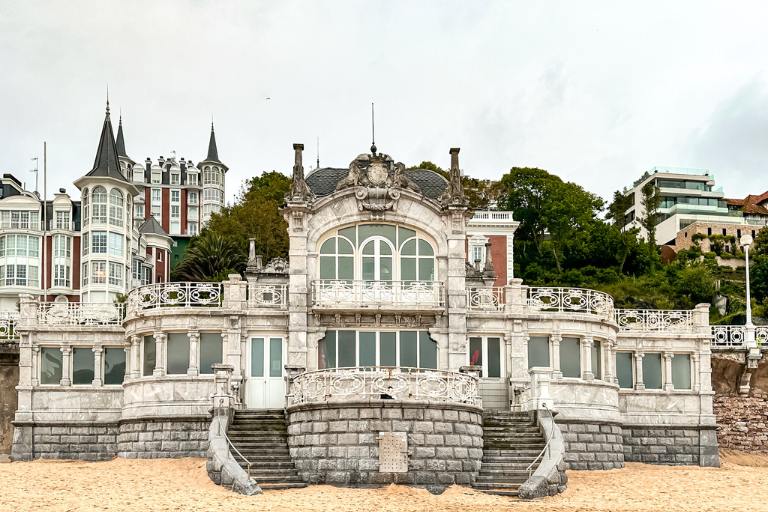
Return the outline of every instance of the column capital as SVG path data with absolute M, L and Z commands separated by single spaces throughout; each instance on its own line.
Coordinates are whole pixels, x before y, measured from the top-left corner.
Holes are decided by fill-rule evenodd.
M 72 348 L 71 346 L 67 345 L 62 345 L 61 347 L 60 345 L 60 350 L 64 355 L 68 355 L 71 354 Z
M 666 360 L 670 360 L 672 359 L 674 354 L 673 353 L 668 351 L 664 351 L 663 354 L 664 359 Z
M 103 351 L 104 347 L 101 345 L 96 345 L 94 346 L 93 346 L 92 350 L 94 353 L 95 354 L 101 354 Z

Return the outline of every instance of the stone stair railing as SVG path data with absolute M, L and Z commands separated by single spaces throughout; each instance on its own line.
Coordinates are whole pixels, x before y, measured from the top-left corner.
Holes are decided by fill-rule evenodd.
M 567 481 L 565 457 L 565 447 L 562 434 L 554 419 L 554 414 L 545 407 L 536 411 L 536 418 L 546 442 L 545 446 L 537 459 L 539 464 L 526 482 L 522 484 L 518 490 L 518 496 L 523 499 L 531 499 L 554 495 L 563 492 L 566 488 Z

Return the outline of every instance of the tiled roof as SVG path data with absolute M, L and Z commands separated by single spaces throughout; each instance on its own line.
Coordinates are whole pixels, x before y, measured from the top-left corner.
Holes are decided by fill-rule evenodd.
M 142 234 L 152 234 L 164 236 L 169 236 L 167 232 L 161 226 L 154 216 L 151 216 L 143 222 L 139 228 L 139 232 Z
M 348 175 L 349 169 L 345 168 L 321 168 L 313 172 L 307 176 L 306 181 L 308 185 L 314 194 L 319 197 L 330 195 L 335 191 L 338 182 Z M 427 197 L 436 201 L 447 187 L 447 181 L 439 174 L 433 171 L 425 169 L 408 169 L 406 172 L 408 177 L 421 188 L 423 194 Z

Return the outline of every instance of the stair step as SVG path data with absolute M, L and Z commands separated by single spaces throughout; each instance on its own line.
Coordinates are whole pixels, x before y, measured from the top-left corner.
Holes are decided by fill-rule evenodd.
M 477 482 L 472 485 L 473 488 L 481 490 L 493 490 L 516 491 L 520 487 L 521 483 L 489 482 Z
M 482 461 L 481 472 L 487 470 L 491 472 L 502 472 L 520 470 L 526 470 L 533 460 L 532 458 L 516 462 L 490 462 Z
M 250 475 L 259 485 L 263 484 L 278 483 L 303 483 L 303 480 L 297 475 L 293 475 L 287 476 L 279 475 L 269 476 L 257 474 L 252 472 Z
M 263 469 L 267 470 L 276 469 L 294 469 L 294 464 L 288 457 L 287 460 L 275 459 L 254 461 L 249 459 L 251 463 L 251 469 L 254 471 Z M 247 464 L 241 459 L 235 457 L 241 467 L 246 468 Z
M 304 482 L 276 483 L 271 483 L 267 482 L 262 484 L 257 482 L 263 491 L 281 490 L 290 489 L 295 489 L 307 487 L 307 484 Z
M 512 483 L 524 483 L 528 479 L 529 475 L 528 471 L 523 470 L 515 473 L 505 474 L 485 474 L 481 471 L 475 482 L 489 482 Z

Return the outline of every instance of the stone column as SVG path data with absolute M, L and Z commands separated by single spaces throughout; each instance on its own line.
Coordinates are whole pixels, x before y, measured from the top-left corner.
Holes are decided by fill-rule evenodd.
M 200 335 L 198 331 L 188 331 L 189 345 L 189 362 L 187 374 L 190 376 L 195 376 L 199 375 L 199 349 Z
M 165 363 L 166 359 L 165 355 L 166 335 L 160 332 L 155 332 L 154 335 L 156 350 L 156 359 L 155 368 L 153 372 L 153 376 L 164 376 L 166 373 L 166 367 Z
M 582 357 L 582 372 L 581 379 L 589 381 L 594 380 L 594 373 L 592 367 L 591 352 L 594 341 L 591 336 L 585 336 L 580 339 L 580 345 Z
M 130 351 L 132 360 L 131 367 L 131 378 L 138 378 L 142 376 L 141 351 L 140 349 L 141 337 L 135 335 L 131 337 L 131 346 Z
M 40 373 L 39 362 L 40 346 L 32 346 L 31 363 L 31 376 L 30 383 L 33 387 L 39 385 L 39 377 Z
M 99 345 L 92 348 L 94 355 L 94 377 L 92 381 L 93 386 L 103 386 L 103 368 L 102 361 L 103 347 Z
M 60 386 L 71 386 L 70 372 L 71 374 L 71 352 L 72 350 L 70 346 L 62 346 L 60 349 L 63 355 L 62 360 L 62 377 L 60 381 Z
M 125 360 L 125 364 L 124 381 L 128 379 L 132 376 L 132 368 L 133 364 L 131 348 L 131 343 L 129 339 L 124 345 Z
M 699 374 L 700 370 L 700 360 L 699 353 L 691 353 L 692 367 L 692 388 L 694 392 L 699 392 L 701 387 L 700 384 L 700 378 Z
M 664 374 L 663 378 L 664 384 L 663 386 L 665 391 L 671 391 L 674 389 L 672 377 L 672 360 L 673 354 L 669 352 L 663 352 L 664 364 Z
M 615 374 L 613 366 L 615 358 L 614 353 L 615 349 L 611 340 L 606 339 L 601 343 L 602 351 L 601 358 L 602 356 L 602 380 L 608 383 L 614 383 L 615 378 Z
M 553 379 L 557 379 L 562 378 L 562 374 L 560 364 L 560 343 L 562 340 L 562 336 L 559 334 L 555 334 L 550 337 L 550 361 L 552 369 L 553 369 L 552 376 Z
M 643 380 L 643 367 L 642 363 L 643 361 L 644 353 L 640 352 L 635 352 L 635 390 L 644 390 L 645 386 Z

